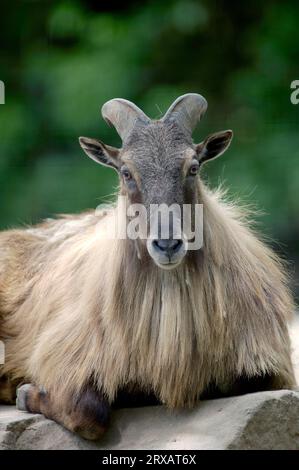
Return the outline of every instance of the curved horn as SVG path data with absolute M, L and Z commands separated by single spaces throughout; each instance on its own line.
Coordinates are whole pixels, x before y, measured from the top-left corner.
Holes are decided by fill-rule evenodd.
M 193 93 L 189 93 L 181 96 L 175 100 L 166 113 L 163 118 L 163 121 L 174 120 L 182 127 L 187 131 L 191 133 L 194 129 L 201 118 L 204 114 L 207 108 L 207 103 L 206 99 L 202 96 L 198 94 Z
M 128 135 L 130 134 L 136 123 L 139 120 L 147 124 L 150 120 L 136 105 L 129 101 L 124 99 L 119 98 L 115 98 L 105 103 L 102 107 L 101 112 L 104 119 L 109 125 L 112 124 L 116 129 L 123 141 L 127 139 Z

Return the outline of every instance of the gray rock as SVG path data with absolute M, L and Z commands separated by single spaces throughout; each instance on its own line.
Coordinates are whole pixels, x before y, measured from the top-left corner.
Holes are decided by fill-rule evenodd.
M 284 390 L 281 391 L 264 392 L 235 397 L 202 402 L 196 409 L 173 413 L 161 406 L 118 410 L 113 413 L 109 431 L 99 443 L 88 442 L 74 435 L 52 421 L 46 419 L 40 415 L 35 415 L 16 410 L 15 407 L 4 406 L 0 407 L 0 449 L 103 449 L 107 450 L 142 449 L 162 449 L 166 450 L 187 449 L 299 449 L 299 392 Z

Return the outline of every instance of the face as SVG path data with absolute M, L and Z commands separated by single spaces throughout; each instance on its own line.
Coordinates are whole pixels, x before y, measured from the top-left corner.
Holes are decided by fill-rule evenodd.
M 146 127 L 136 128 L 121 153 L 119 170 L 122 194 L 126 194 L 131 204 L 142 204 L 146 211 L 146 239 L 140 241 L 145 244 L 149 255 L 158 266 L 164 269 L 171 269 L 177 267 L 182 261 L 188 251 L 188 239 L 182 231 L 184 223 L 183 216 L 183 204 L 194 204 L 196 200 L 196 180 L 200 165 L 197 156 L 196 149 L 190 138 L 183 133 L 175 123 L 168 123 L 154 122 Z
M 80 143 L 87 155 L 97 162 L 114 168 L 119 173 L 121 188 L 121 194 L 126 196 L 129 204 L 139 204 L 143 205 L 146 222 L 146 229 L 141 241 L 146 248 L 148 254 L 155 264 L 163 269 L 172 269 L 178 267 L 185 257 L 188 250 L 188 237 L 184 230 L 184 205 L 189 205 L 192 209 L 198 201 L 198 182 L 200 165 L 210 159 L 214 158 L 224 152 L 230 143 L 232 136 L 232 131 L 226 131 L 211 135 L 201 143 L 196 145 L 192 141 L 191 134 L 188 130 L 187 125 L 183 125 L 175 119 L 154 121 L 142 119 L 135 119 L 129 133 L 125 132 L 124 122 L 129 122 L 131 110 L 125 114 L 119 127 L 124 137 L 123 147 L 119 150 L 106 145 L 94 139 L 80 138 Z M 176 106 L 175 111 L 178 117 L 178 111 Z M 119 108 L 117 115 L 121 115 Z M 191 110 L 187 115 L 191 115 Z

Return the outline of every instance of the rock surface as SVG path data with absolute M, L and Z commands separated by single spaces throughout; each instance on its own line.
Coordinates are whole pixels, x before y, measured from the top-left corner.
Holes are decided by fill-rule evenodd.
M 99 449 L 107 450 L 142 449 L 146 450 L 155 449 L 173 450 L 182 449 L 299 449 L 299 392 L 284 390 L 280 391 L 256 393 L 242 396 L 202 402 L 195 410 L 172 413 L 161 406 L 119 410 L 114 412 L 109 430 L 103 439 L 98 443 L 92 443 L 79 438 L 52 421 L 46 419 L 42 416 L 19 411 L 13 406 L 0 406 L 0 449 Z M 293 348 L 293 359 L 298 385 L 299 383 L 299 317 L 297 317 L 290 329 Z
M 103 449 L 107 450 L 142 449 L 167 449 L 171 450 L 182 449 L 299 449 L 299 392 L 283 390 L 281 391 L 256 393 L 242 396 L 202 402 L 195 410 L 173 413 L 160 406 L 135 409 L 125 409 L 114 412 L 110 429 L 102 441 L 96 444 L 79 438 L 55 423 L 40 416 L 18 411 L 13 407 L 0 407 L 0 449 Z

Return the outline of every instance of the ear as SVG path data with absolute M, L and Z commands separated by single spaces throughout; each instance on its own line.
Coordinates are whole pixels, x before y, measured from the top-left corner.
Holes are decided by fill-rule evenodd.
M 233 137 L 233 133 L 230 129 L 225 131 L 218 132 L 209 136 L 201 143 L 196 146 L 196 150 L 198 157 L 200 163 L 213 159 L 219 156 L 225 152 L 229 146 Z
M 119 149 L 106 145 L 102 142 L 98 140 L 84 137 L 79 137 L 79 142 L 82 148 L 87 155 L 96 162 L 106 166 L 112 167 L 117 170 L 119 169 Z

